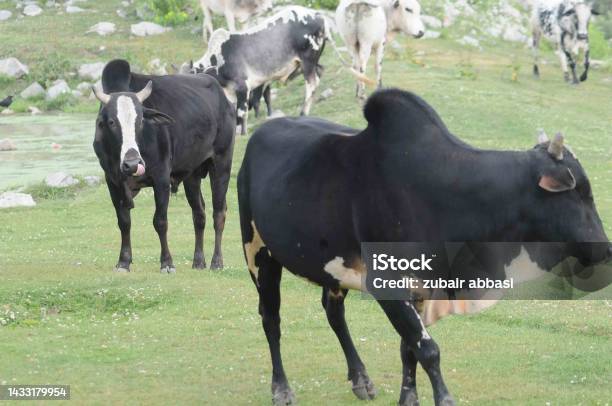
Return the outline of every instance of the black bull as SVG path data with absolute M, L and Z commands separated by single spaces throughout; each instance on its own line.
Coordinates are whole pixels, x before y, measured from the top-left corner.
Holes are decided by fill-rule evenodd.
M 206 268 L 203 247 L 203 235 L 205 224 L 204 201 L 201 194 L 201 179 L 210 174 L 215 235 L 215 246 L 210 268 L 223 268 L 221 240 L 226 214 L 226 195 L 230 174 L 234 141 L 235 113 L 216 80 L 206 75 L 151 76 L 132 73 L 126 60 L 113 60 L 106 65 L 102 78 L 103 90 L 95 89 L 97 97 L 102 101 L 97 120 L 93 146 L 104 172 L 111 199 L 115 208 L 121 235 L 121 247 L 116 270 L 128 272 L 132 259 L 130 232 L 131 225 L 130 210 L 134 207 L 133 199 L 142 187 L 153 187 L 155 202 L 154 227 L 159 236 L 161 247 L 161 271 L 171 273 L 175 269 L 167 241 L 167 211 L 171 189 L 176 191 L 180 183 L 184 184 L 186 197 L 192 209 L 195 233 L 194 268 Z M 126 145 L 131 142 L 131 147 L 125 153 Z
M 371 241 L 552 241 L 563 241 L 564 255 L 579 258 L 584 265 L 599 263 L 610 258 L 612 250 L 593 202 L 589 181 L 581 165 L 563 145 L 562 137 L 542 141 L 531 150 L 523 152 L 487 151 L 471 147 L 452 135 L 432 108 L 417 96 L 397 90 L 384 90 L 374 94 L 365 105 L 367 129 L 359 131 L 314 118 L 281 118 L 263 124 L 250 139 L 238 178 L 238 192 L 242 237 L 249 270 L 259 292 L 259 310 L 273 361 L 272 388 L 274 403 L 289 404 L 294 398 L 283 369 L 280 350 L 280 281 L 282 267 L 323 287 L 323 306 L 345 354 L 354 393 L 361 398 L 374 398 L 375 389 L 353 344 L 344 317 L 344 300 L 348 288 L 359 289 L 365 266 L 361 260 L 360 243 Z M 440 373 L 438 346 L 426 331 L 415 304 L 409 301 L 378 301 L 401 338 L 403 373 L 400 405 L 417 402 L 415 371 L 417 362 L 421 363 L 432 383 L 436 404 L 454 404 Z M 603 242 L 604 249 L 593 249 L 582 243 Z

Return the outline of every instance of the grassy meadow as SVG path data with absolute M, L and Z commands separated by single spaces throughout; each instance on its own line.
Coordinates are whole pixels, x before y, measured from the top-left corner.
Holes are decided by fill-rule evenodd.
M 257 311 L 257 295 L 243 260 L 238 221 L 236 178 L 248 137 L 237 137 L 228 201 L 228 214 L 223 244 L 226 269 L 219 271 L 190 270 L 193 248 L 191 214 L 182 189 L 171 200 L 169 211 L 169 241 L 178 274 L 159 275 L 159 243 L 152 226 L 153 192 L 145 189 L 137 198 L 132 213 L 133 273 L 113 273 L 120 242 L 114 211 L 104 185 L 52 191 L 36 183 L 26 187 L 39 204 L 34 208 L 0 209 L 0 384 L 71 384 L 73 404 L 202 404 L 221 405 L 270 404 L 271 365 L 268 348 Z M 384 85 L 413 90 L 431 103 L 454 134 L 479 147 L 497 149 L 527 149 L 533 147 L 537 128 L 563 132 L 589 175 L 598 209 L 609 237 L 612 232 L 612 72 L 594 69 L 589 81 L 576 87 L 564 84 L 555 54 L 543 52 L 542 79 L 531 78 L 530 52 L 523 45 L 507 43 L 483 44 L 482 50 L 457 44 L 450 35 L 434 40 L 410 40 L 398 36 L 398 46 L 389 46 L 384 65 Z M 608 405 L 612 399 L 612 300 L 592 301 L 505 301 L 478 315 L 445 318 L 429 330 L 442 350 L 442 366 L 448 387 L 460 405 Z M 0 54 L 14 55 L 31 66 L 32 74 L 47 77 L 53 61 L 75 67 L 82 63 L 125 56 L 138 68 L 157 57 L 172 63 L 200 57 L 204 48 L 198 35 L 190 33 L 194 23 L 155 37 L 129 38 L 128 31 L 135 18 L 119 19 L 114 12 L 118 2 L 103 1 L 78 4 L 95 12 L 60 16 L 52 14 L 0 23 Z M 282 344 L 286 373 L 301 405 L 358 405 L 347 380 L 344 356 L 320 305 L 320 290 L 285 272 L 282 287 Z M 346 301 L 347 318 L 355 343 L 380 394 L 372 405 L 393 405 L 398 401 L 401 376 L 399 338 L 376 303 L 352 293 Z M 325 70 L 319 92 L 330 87 L 334 95 L 315 104 L 311 114 L 356 127 L 364 127 L 360 104 L 354 98 L 354 82 L 328 48 L 322 60 Z M 289 115 L 298 114 L 303 98 L 303 80 L 279 87 L 274 107 Z M 93 137 L 96 103 L 72 100 L 65 103 L 63 116 L 90 122 Z M 84 33 L 90 25 L 104 20 L 116 22 L 121 31 L 106 38 Z M 433 405 L 430 385 L 422 369 L 417 377 L 422 405 Z M 212 217 L 208 210 L 205 248 L 207 263 L 212 252 Z M 1 131 L 24 116 L 0 117 L 0 138 L 11 137 Z M 4 84 L 3 91 L 20 90 L 28 84 L 20 80 Z M 205 179 L 205 200 L 211 209 L 208 183 Z M 92 149 L 82 151 L 88 159 L 96 159 Z M 250 119 L 253 129 L 263 121 Z

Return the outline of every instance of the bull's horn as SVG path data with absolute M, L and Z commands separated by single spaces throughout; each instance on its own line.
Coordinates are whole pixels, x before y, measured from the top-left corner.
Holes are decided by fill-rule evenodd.
M 142 103 L 143 102 L 151 95 L 153 85 L 152 82 L 153 81 L 149 81 L 145 87 L 143 89 L 136 93 L 136 96 L 138 100 Z
M 556 159 L 558 160 L 562 160 L 563 158 L 563 152 L 564 138 L 562 134 L 561 133 L 557 133 L 554 138 L 551 142 L 548 149 L 548 153 Z
M 97 99 L 101 102 L 106 105 L 110 100 L 110 95 L 106 94 L 103 90 L 96 85 L 92 85 L 92 90 Z
M 543 144 L 549 141 L 548 135 L 546 133 L 543 129 L 538 129 L 537 142 L 539 144 Z

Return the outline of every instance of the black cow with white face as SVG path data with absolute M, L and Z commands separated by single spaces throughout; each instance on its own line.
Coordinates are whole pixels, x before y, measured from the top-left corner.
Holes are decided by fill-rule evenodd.
M 195 233 L 194 268 L 206 268 L 203 250 L 203 235 L 205 223 L 204 204 L 200 189 L 201 179 L 210 173 L 215 234 L 215 248 L 210 268 L 222 268 L 221 239 L 225 221 L 227 191 L 230 174 L 234 141 L 235 114 L 218 83 L 208 75 L 186 75 L 154 76 L 131 73 L 129 63 L 121 59 L 107 63 L 102 76 L 103 89 L 94 88 L 94 93 L 101 103 L 96 123 L 94 150 L 105 173 L 106 182 L 117 216 L 122 241 L 116 271 L 129 272 L 132 256 L 130 230 L 131 226 L 130 211 L 134 206 L 133 199 L 142 187 L 153 187 L 156 207 L 153 222 L 161 243 L 161 272 L 174 273 L 175 269 L 167 241 L 167 211 L 171 189 L 175 192 L 182 181 L 192 211 Z
M 598 14 L 592 3 L 582 0 L 536 0 L 533 5 L 533 11 L 531 21 L 533 35 L 532 42 L 534 57 L 534 75 L 539 76 L 539 46 L 542 35 L 553 43 L 560 60 L 565 80 L 570 83 L 570 75 L 568 71 L 568 63 L 571 70 L 571 82 L 575 84 L 579 83 L 576 68 L 577 58 L 581 50 L 584 51 L 584 72 L 580 77 L 580 81 L 587 81 L 590 62 L 590 55 L 588 31 L 591 17 Z
M 391 89 L 377 92 L 366 102 L 365 115 L 369 125 L 362 132 L 315 118 L 284 118 L 268 121 L 257 130 L 249 141 L 238 179 L 240 220 L 245 256 L 251 276 L 258 289 L 263 327 L 270 346 L 273 367 L 272 382 L 273 399 L 276 404 L 289 404 L 295 400 L 283 368 L 280 351 L 280 283 L 282 267 L 323 287 L 322 301 L 330 324 L 343 347 L 354 392 L 361 400 L 374 397 L 375 389 L 353 344 L 344 317 L 344 299 L 349 289 L 364 290 L 362 281 L 367 271 L 361 257 L 361 242 L 443 241 L 456 242 L 482 241 L 505 242 L 562 242 L 557 260 L 569 256 L 578 257 L 585 267 L 609 260 L 612 250 L 595 207 L 589 181 L 581 165 L 558 137 L 551 141 L 543 139 L 535 148 L 524 152 L 482 150 L 469 146 L 450 133 L 435 111 L 421 99 L 413 94 Z M 403 372 L 400 405 L 418 405 L 415 380 L 417 361 L 425 369 L 432 383 L 436 405 L 454 404 L 442 378 L 439 348 L 426 330 L 417 303 L 380 299 L 379 304 L 401 337 Z

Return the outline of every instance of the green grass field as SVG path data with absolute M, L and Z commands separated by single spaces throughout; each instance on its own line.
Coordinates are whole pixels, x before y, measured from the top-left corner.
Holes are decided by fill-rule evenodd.
M 158 269 L 159 245 L 152 226 L 153 198 L 150 189 L 139 194 L 132 214 L 133 272 L 129 274 L 112 273 L 120 245 L 115 215 L 105 186 L 52 193 L 40 186 L 31 186 L 39 205 L 31 209 L 4 209 L 0 216 L 0 384 L 71 384 L 73 404 L 192 404 L 237 405 L 270 403 L 271 364 L 257 309 L 257 295 L 244 264 L 238 222 L 235 179 L 248 139 L 237 138 L 224 239 L 225 270 L 219 272 L 190 270 L 193 242 L 191 214 L 182 190 L 171 199 L 169 240 L 178 274 L 160 275 Z M 385 63 L 384 85 L 405 88 L 420 94 L 433 105 L 453 132 L 478 147 L 500 149 L 528 149 L 534 145 L 536 128 L 563 132 L 590 176 L 597 205 L 608 235 L 612 235 L 612 73 L 595 70 L 588 82 L 576 87 L 564 84 L 554 55 L 546 52 L 541 81 L 531 79 L 529 51 L 521 46 L 503 43 L 480 50 L 462 47 L 449 39 L 418 41 L 400 39 L 401 49 L 389 49 Z M 478 315 L 445 318 L 429 330 L 442 350 L 442 366 L 448 386 L 458 403 L 482 405 L 605 405 L 611 403 L 612 361 L 612 300 L 555 302 L 505 301 Z M 78 35 L 95 22 L 111 18 L 116 5 L 98 1 L 95 13 L 69 17 L 64 32 L 58 33 L 56 16 L 3 24 L 0 29 L 0 54 L 19 53 L 20 60 L 38 60 L 40 70 L 51 53 L 76 65 L 92 60 L 126 57 L 135 63 L 162 56 L 168 61 L 181 61 L 202 54 L 200 39 L 184 27 L 158 37 L 130 40 L 125 32 L 104 39 Z M 288 377 L 300 404 L 358 404 L 347 381 L 343 354 L 320 306 L 320 290 L 286 273 L 282 286 L 283 354 Z M 354 294 L 347 299 L 347 319 L 357 347 L 379 392 L 375 405 L 397 404 L 401 375 L 399 339 L 377 304 Z M 334 96 L 315 105 L 311 114 L 356 127 L 364 126 L 352 79 L 327 50 L 322 62 L 326 68 L 320 89 L 333 88 Z M 274 107 L 295 115 L 304 97 L 301 79 L 279 89 Z M 429 382 L 419 369 L 419 391 L 423 405 L 433 405 Z M 95 103 L 73 105 L 74 109 L 87 112 L 93 135 Z M 208 262 L 212 248 L 212 220 L 209 212 L 205 246 Z M 51 35 L 59 36 L 50 52 L 48 43 L 34 40 Z M 94 54 L 101 44 L 108 46 L 102 55 Z M 92 150 L 86 151 L 90 160 L 95 158 Z M 16 119 L 2 117 L 0 123 Z

